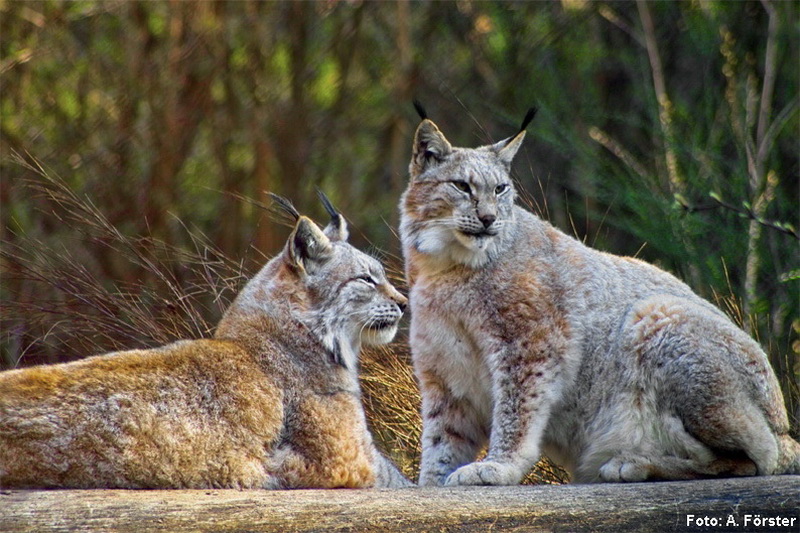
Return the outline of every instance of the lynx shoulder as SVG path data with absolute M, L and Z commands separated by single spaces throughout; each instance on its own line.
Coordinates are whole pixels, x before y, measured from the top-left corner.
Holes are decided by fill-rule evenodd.
M 270 261 L 244 288 L 222 318 L 212 339 L 180 341 L 157 349 L 116 352 L 69 363 L 0 372 L 0 488 L 269 488 L 398 487 L 410 484 L 393 465 L 378 452 L 366 427 L 357 374 L 357 357 L 362 344 L 382 344 L 393 338 L 406 301 L 388 282 L 380 263 L 349 245 L 344 219 L 333 211 L 331 224 L 323 231 L 295 211 L 296 225 L 282 253 Z
M 515 188 L 509 176 L 510 165 L 525 135 L 524 131 L 498 143 L 477 148 L 454 148 L 434 123 L 423 117 L 413 141 L 409 183 L 400 203 L 401 234 L 410 293 L 412 359 L 422 392 L 423 433 L 420 485 L 517 484 L 544 452 L 565 467 L 576 482 L 626 481 L 800 472 L 800 445 L 790 437 L 785 405 L 775 376 L 762 349 L 721 312 L 672 275 L 646 263 L 593 250 L 515 204 Z M 488 456 L 475 463 L 477 453 L 488 444 Z

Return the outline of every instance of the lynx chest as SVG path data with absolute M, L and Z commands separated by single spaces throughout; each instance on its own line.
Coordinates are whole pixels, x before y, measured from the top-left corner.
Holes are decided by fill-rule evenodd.
M 489 369 L 487 347 L 483 341 L 491 335 L 483 328 L 487 324 L 484 305 L 479 301 L 480 293 L 472 289 L 473 284 L 462 278 L 449 279 L 420 277 L 411 290 L 411 324 L 410 339 L 416 372 L 433 372 L 443 380 L 456 397 L 472 399 L 476 404 L 485 408 L 487 418 L 491 410 L 491 375 Z

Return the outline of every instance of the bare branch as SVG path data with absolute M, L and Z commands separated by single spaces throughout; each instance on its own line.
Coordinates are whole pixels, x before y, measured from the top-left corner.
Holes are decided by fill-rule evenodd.
M 667 92 L 665 78 L 657 43 L 654 26 L 648 2 L 644 0 L 636 0 L 644 32 L 645 41 L 651 68 L 655 92 L 659 106 L 659 118 L 664 138 L 665 157 L 671 193 L 681 193 L 685 188 L 685 183 L 678 170 L 677 157 L 672 147 L 672 143 L 674 139 L 674 132 L 672 126 L 672 104 Z

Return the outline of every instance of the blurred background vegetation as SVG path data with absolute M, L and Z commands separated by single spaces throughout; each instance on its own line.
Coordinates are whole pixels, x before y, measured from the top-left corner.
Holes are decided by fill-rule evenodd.
M 402 265 L 396 233 L 398 200 L 405 184 L 412 134 L 418 121 L 410 102 L 416 96 L 455 145 L 473 146 L 513 135 L 528 106 L 540 107 L 514 169 L 525 203 L 544 218 L 598 249 L 647 259 L 687 281 L 697 292 L 718 304 L 764 345 L 781 380 L 796 432 L 800 415 L 800 252 L 796 228 L 800 227 L 798 75 L 800 11 L 798 2 L 683 1 L 425 2 L 320 1 L 316 2 L 82 2 L 0 1 L 0 198 L 1 202 L 0 369 L 70 359 L 113 349 L 153 346 L 181 337 L 207 336 L 238 289 L 265 260 L 279 250 L 288 232 L 259 207 L 269 190 L 287 196 L 304 212 L 324 220 L 313 190 L 320 186 L 351 221 L 354 244 L 380 255 L 402 285 Z M 367 407 L 378 437 L 411 476 L 416 468 L 419 422 L 407 348 L 402 339 L 390 350 L 371 353 L 364 364 Z M 532 480 L 560 480 L 546 469 Z

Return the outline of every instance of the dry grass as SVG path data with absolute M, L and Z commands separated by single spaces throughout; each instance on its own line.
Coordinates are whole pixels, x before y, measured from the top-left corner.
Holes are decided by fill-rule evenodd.
M 41 168 L 27 165 L 33 176 L 25 186 L 48 210 L 55 232 L 21 233 L 7 230 L 0 251 L 2 265 L 2 298 L 0 302 L 3 358 L 6 367 L 69 360 L 104 351 L 161 345 L 176 339 L 210 336 L 215 321 L 246 279 L 240 263 L 226 258 L 201 235 L 189 232 L 194 249 L 179 248 L 148 237 L 130 237 L 118 230 L 89 199 L 77 197 L 63 181 L 49 175 Z M 102 279 L 98 255 L 103 256 L 110 267 L 124 265 L 125 279 Z
M 420 403 L 419 391 L 412 372 L 408 347 L 406 343 L 396 342 L 386 347 L 368 349 L 363 353 L 361 363 L 361 381 L 364 398 L 364 406 L 373 434 L 381 449 L 391 456 L 401 470 L 408 476 L 414 478 L 419 469 L 421 422 L 419 411 Z

